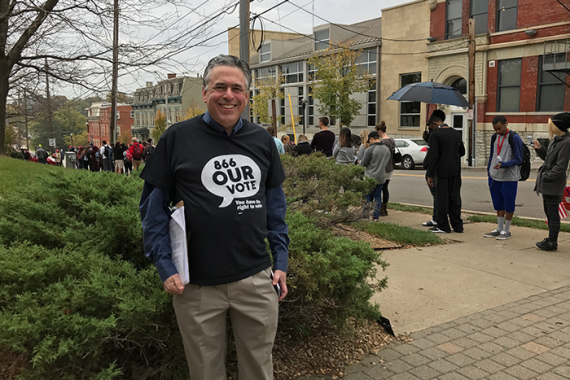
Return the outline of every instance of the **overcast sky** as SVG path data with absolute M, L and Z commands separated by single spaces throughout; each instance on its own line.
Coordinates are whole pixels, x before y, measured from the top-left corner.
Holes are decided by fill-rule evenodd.
M 352 24 L 381 16 L 381 9 L 409 2 L 412 0 L 291 0 L 263 15 L 267 20 L 262 20 L 264 29 L 268 30 L 312 34 L 313 27 L 331 22 L 341 24 Z M 170 72 L 174 72 L 178 75 L 186 75 L 195 76 L 202 73 L 207 61 L 216 55 L 228 53 L 227 31 L 219 36 L 208 41 L 205 47 L 196 47 L 182 53 L 176 57 L 176 61 L 181 63 L 170 62 L 171 67 Z M 145 73 L 141 71 L 128 73 L 122 71 L 119 81 L 119 92 L 133 93 L 137 88 L 143 87 L 146 80 L 155 82 L 166 78 L 167 71 L 158 68 Z M 209 0 L 197 10 L 201 16 L 196 15 L 188 16 L 189 29 L 205 16 L 217 13 L 226 6 L 236 3 L 237 0 Z M 209 36 L 226 31 L 228 28 L 239 24 L 239 6 L 231 13 L 225 15 L 209 28 Z M 284 0 L 256 0 L 250 3 L 250 13 L 258 14 L 278 4 Z M 202 4 L 203 0 L 188 0 L 191 6 Z M 84 90 L 69 95 L 83 97 L 87 96 Z M 60 92 L 68 93 L 69 88 L 59 88 Z M 297 6 L 315 14 L 314 16 L 298 8 Z M 259 21 L 256 21 L 255 28 L 260 29 Z M 192 44 L 198 43 L 204 39 L 196 39 Z M 327 21 L 317 18 L 318 15 Z

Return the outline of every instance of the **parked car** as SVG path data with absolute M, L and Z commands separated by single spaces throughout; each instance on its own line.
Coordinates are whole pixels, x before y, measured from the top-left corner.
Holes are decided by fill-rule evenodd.
M 399 164 L 402 168 L 410 170 L 413 169 L 417 165 L 423 165 L 423 161 L 426 155 L 428 147 L 426 142 L 422 139 L 395 139 L 395 145 L 397 150 L 401 153 L 402 157 L 402 162 Z

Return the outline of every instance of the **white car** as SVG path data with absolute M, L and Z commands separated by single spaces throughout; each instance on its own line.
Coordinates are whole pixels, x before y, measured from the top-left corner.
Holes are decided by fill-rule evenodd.
M 414 168 L 416 164 L 417 165 L 423 165 L 423 161 L 426 155 L 428 147 L 427 146 L 427 142 L 420 138 L 416 139 L 395 139 L 396 150 L 400 152 L 402 156 L 402 162 L 400 163 L 402 168 L 410 170 Z

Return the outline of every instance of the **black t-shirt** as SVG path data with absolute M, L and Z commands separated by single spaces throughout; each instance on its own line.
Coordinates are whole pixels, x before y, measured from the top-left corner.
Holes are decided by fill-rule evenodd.
M 192 119 L 175 124 L 164 133 L 141 174 L 142 178 L 154 186 L 168 193 L 173 203 L 184 200 L 189 256 L 190 282 L 197 285 L 216 285 L 242 280 L 272 265 L 263 240 L 268 236 L 266 201 L 266 190 L 281 185 L 285 177 L 279 155 L 272 137 L 262 128 L 244 120 L 244 125 L 236 134 L 229 136 L 220 132 L 203 121 L 202 115 Z
M 320 151 L 324 153 L 328 157 L 332 156 L 333 151 L 332 150 L 335 140 L 335 135 L 332 131 L 328 130 L 324 130 L 315 134 L 311 143 L 311 147 L 315 149 L 316 151 Z

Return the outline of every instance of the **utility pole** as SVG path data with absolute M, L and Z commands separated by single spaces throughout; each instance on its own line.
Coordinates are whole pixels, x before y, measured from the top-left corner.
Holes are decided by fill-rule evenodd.
M 475 20 L 471 17 L 468 22 L 469 32 L 469 48 L 468 52 L 469 66 L 469 104 L 474 116 L 475 94 L 475 53 L 476 49 L 475 42 Z M 468 162 L 469 166 L 474 166 L 474 158 L 473 156 L 475 140 L 474 132 L 476 120 L 473 118 L 469 121 L 468 142 Z
M 52 118 L 51 100 L 50 96 L 49 75 L 49 70 L 47 58 L 45 58 L 45 62 L 46 84 L 46 88 L 47 110 L 47 117 L 48 125 L 50 129 L 51 138 L 53 139 L 54 138 L 54 134 Z
M 24 104 L 24 119 L 26 135 L 26 144 L 28 151 L 29 149 L 29 136 L 28 125 L 27 106 L 26 91 L 24 88 L 24 96 L 23 100 Z
M 250 0 L 240 0 L 240 58 L 249 64 L 249 21 L 250 15 L 249 4 Z M 249 120 L 250 109 L 248 101 L 241 117 L 247 120 Z M 250 89 L 248 88 L 244 90 L 249 93 Z
M 272 126 L 273 130 L 272 135 L 276 137 L 276 133 L 277 129 L 276 124 L 277 119 L 276 118 L 276 101 L 274 97 L 272 100 L 271 98 L 272 114 Z
M 118 65 L 118 52 L 119 30 L 119 0 L 114 0 L 114 7 L 113 11 L 114 15 L 113 42 L 113 56 L 112 79 L 111 102 L 111 111 L 109 127 L 109 136 L 110 144 L 114 145 L 116 141 L 116 132 L 117 98 Z

